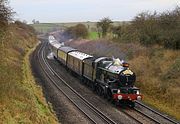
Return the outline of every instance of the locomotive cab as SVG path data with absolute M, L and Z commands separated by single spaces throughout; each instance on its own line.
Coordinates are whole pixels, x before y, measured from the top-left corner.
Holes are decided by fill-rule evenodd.
M 140 90 L 136 87 L 134 85 L 136 80 L 136 76 L 134 72 L 129 69 L 129 64 L 123 61 L 121 61 L 118 59 L 107 59 L 105 60 L 100 62 L 99 65 L 97 78 L 101 83 L 103 86 L 103 81 L 106 87 L 105 93 L 107 94 L 108 98 L 109 98 L 112 96 L 113 101 L 116 101 L 116 103 L 129 105 L 132 107 L 134 107 L 134 101 L 136 100 L 140 100 L 142 99 L 142 95 L 140 94 Z

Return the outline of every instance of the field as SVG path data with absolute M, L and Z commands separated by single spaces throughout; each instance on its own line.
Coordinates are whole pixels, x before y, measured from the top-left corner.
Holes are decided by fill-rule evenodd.
M 55 31 L 62 29 L 64 29 L 68 27 L 74 26 L 80 23 L 86 25 L 86 26 L 90 32 L 92 32 L 96 31 L 96 22 L 72 22 L 70 23 L 45 23 L 35 24 L 31 24 L 31 26 L 33 26 L 36 30 L 37 32 L 44 33 Z M 115 26 L 121 25 L 129 22 L 117 22 L 119 21 L 113 23 L 114 27 Z
M 55 31 L 59 30 L 63 30 L 69 27 L 74 26 L 80 23 L 86 25 L 87 29 L 88 27 L 89 34 L 88 39 L 93 40 L 99 39 L 98 38 L 98 36 L 96 24 L 98 22 L 72 22 L 70 23 L 45 23 L 35 24 L 31 24 L 31 26 L 33 26 L 38 33 L 46 33 Z M 120 22 L 116 21 L 118 22 L 113 22 L 113 25 L 116 26 L 128 23 L 129 22 Z
M 61 27 L 57 24 L 49 23 L 44 23 L 40 24 L 36 24 L 30 25 L 34 27 L 37 32 L 44 33 L 51 32 L 55 30 L 59 30 L 60 28 Z

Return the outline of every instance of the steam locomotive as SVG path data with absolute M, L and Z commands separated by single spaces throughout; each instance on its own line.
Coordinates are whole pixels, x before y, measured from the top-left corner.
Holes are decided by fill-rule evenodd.
M 109 57 L 95 57 L 79 51 L 76 49 L 66 46 L 62 45 L 58 42 L 56 40 L 53 36 L 49 36 L 49 47 L 54 57 L 68 69 L 77 74 L 82 80 L 82 82 L 84 82 L 90 86 L 95 91 L 100 95 L 116 103 L 117 104 L 125 104 L 131 107 L 135 106 L 134 100 L 140 100 L 142 99 L 142 95 L 140 93 L 140 89 L 134 86 L 134 84 L 136 80 L 136 76 L 134 72 L 129 69 L 129 64 L 125 62 L 122 60 Z

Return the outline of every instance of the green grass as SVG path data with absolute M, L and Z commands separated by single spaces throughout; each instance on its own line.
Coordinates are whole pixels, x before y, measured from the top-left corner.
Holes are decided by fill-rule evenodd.
M 29 60 L 29 56 L 32 52 L 33 50 L 34 52 L 34 49 L 30 49 L 29 51 L 24 58 L 23 70 L 24 74 L 23 73 L 24 78 L 23 76 L 23 81 L 25 85 L 24 89 L 25 88 L 28 88 L 25 90 L 29 91 L 30 95 L 31 101 L 34 105 L 32 109 L 35 109 L 36 111 L 37 116 L 36 118 L 38 122 L 39 120 L 39 123 L 44 123 L 48 124 L 55 123 L 53 124 L 58 123 L 56 120 L 55 115 L 50 111 L 53 111 L 52 109 L 50 110 L 49 107 L 45 101 L 45 98 L 43 96 L 42 89 L 38 86 L 37 85 L 33 76 L 32 75 L 31 67 L 30 64 Z
M 99 39 L 98 38 L 98 33 L 96 32 L 90 32 L 89 35 L 88 39 L 93 40 Z

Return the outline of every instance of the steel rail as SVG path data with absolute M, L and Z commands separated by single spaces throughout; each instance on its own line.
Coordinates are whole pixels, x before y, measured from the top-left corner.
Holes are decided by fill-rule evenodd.
M 134 109 L 134 110 L 148 118 L 158 124 L 161 124 L 159 121 L 148 115 L 139 110 L 135 108 Z
M 172 118 L 168 118 L 168 117 L 164 115 L 159 112 L 158 112 L 151 108 L 138 101 L 135 102 L 135 103 L 147 109 L 156 114 L 169 121 L 174 124 L 179 124 L 179 122 L 175 122 L 177 121 L 170 119 Z
M 134 120 L 138 123 L 140 124 L 144 124 L 142 122 L 128 113 L 123 110 L 118 110 L 120 111 L 127 115 L 129 117 Z

